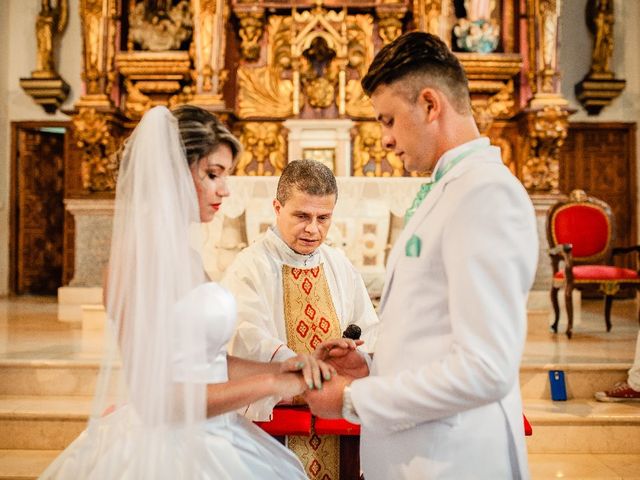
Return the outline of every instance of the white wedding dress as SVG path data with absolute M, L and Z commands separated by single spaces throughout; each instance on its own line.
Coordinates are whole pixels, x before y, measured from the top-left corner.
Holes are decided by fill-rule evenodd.
M 178 480 L 219 479 L 301 479 L 306 477 L 298 459 L 287 449 L 243 417 L 233 412 L 209 418 L 198 428 L 183 428 L 179 425 L 164 425 L 157 427 L 155 432 L 142 422 L 135 406 L 128 404 L 105 416 L 91 420 L 88 428 L 50 465 L 41 478 L 77 479 L 80 471 L 83 478 L 100 479 L 132 479 L 146 478 Z M 205 364 L 189 367 L 192 372 L 185 372 L 183 358 L 189 353 L 174 349 L 174 380 L 180 382 L 186 380 L 207 383 L 221 383 L 227 381 L 226 345 L 234 330 L 236 318 L 235 300 L 229 292 L 216 283 L 205 283 L 192 290 L 175 305 L 174 314 L 176 328 L 197 328 L 204 321 L 207 343 Z M 145 458 L 150 451 L 165 453 L 153 458 Z M 165 444 L 151 446 L 149 442 L 161 442 Z

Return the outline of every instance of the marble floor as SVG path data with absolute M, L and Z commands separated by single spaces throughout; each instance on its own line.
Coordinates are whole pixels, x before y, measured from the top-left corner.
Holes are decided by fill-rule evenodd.
M 583 300 L 581 322 L 574 327 L 574 337 L 570 340 L 563 334 L 551 334 L 546 327 L 550 314 L 537 312 L 537 320 L 531 322 L 522 365 L 532 367 L 552 365 L 592 365 L 596 368 L 608 364 L 627 367 L 632 363 L 638 329 L 636 300 L 626 300 L 614 302 L 612 318 L 613 328 L 608 334 L 604 326 L 602 301 Z M 56 298 L 25 296 L 0 299 L 0 365 L 26 361 L 67 361 L 74 364 L 96 365 L 100 357 L 101 346 L 100 335 L 95 332 L 83 332 L 80 323 L 58 322 Z M 595 454 L 539 453 L 529 454 L 532 479 L 566 478 L 571 479 L 640 479 L 640 454 Z M 33 471 L 39 472 L 55 455 L 56 451 L 42 450 L 40 455 L 32 450 L 0 450 L 0 478 L 29 478 Z M 75 399 L 66 405 L 75 410 L 72 402 L 83 400 Z M 564 331 L 565 325 L 561 323 L 560 330 Z M 640 427 L 636 432 L 640 439 Z
M 583 300 L 581 324 L 575 326 L 573 338 L 569 341 L 563 333 L 553 334 L 540 322 L 530 326 L 522 364 L 622 363 L 632 364 L 638 326 L 637 315 L 637 305 L 635 300 L 622 300 L 614 302 L 612 313 L 612 332 L 605 331 L 602 300 Z M 96 360 L 100 358 L 101 346 L 99 335 L 84 334 L 79 323 L 57 321 L 57 303 L 55 297 L 22 296 L 18 297 L 0 297 L 0 359 L 17 359 Z M 560 322 L 559 330 L 563 332 L 566 325 Z

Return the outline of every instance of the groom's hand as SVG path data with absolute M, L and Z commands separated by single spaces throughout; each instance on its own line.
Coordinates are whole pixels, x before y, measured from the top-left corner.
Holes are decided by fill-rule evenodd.
M 359 352 L 356 347 L 365 343 L 361 340 L 354 340 L 341 338 L 327 341 L 320 344 L 315 351 L 314 355 L 317 359 L 322 360 L 335 368 L 338 374 L 350 377 L 353 379 L 365 377 L 369 374 L 369 369 L 364 356 L 366 353 Z
M 343 392 L 344 388 L 352 382 L 351 378 L 338 375 L 329 381 L 324 383 L 322 389 L 318 390 L 309 390 L 304 393 L 304 397 L 314 415 L 324 418 L 342 418 L 342 412 Z

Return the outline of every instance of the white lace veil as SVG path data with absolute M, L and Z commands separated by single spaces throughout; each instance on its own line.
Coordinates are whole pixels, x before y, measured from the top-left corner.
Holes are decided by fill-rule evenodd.
M 180 137 L 177 120 L 166 107 L 155 107 L 146 113 L 128 140 L 123 153 L 117 183 L 114 222 L 107 288 L 107 315 L 110 328 L 106 335 L 105 356 L 98 381 L 93 412 L 86 434 L 94 437 L 92 451 L 78 457 L 77 478 L 95 478 L 98 471 L 103 478 L 190 478 L 188 458 L 195 459 L 206 415 L 206 384 L 195 381 L 198 368 L 206 363 L 206 336 L 202 324 L 179 317 L 179 299 L 205 280 L 202 260 L 189 237 L 190 225 L 200 221 L 197 196 Z M 110 463 L 95 469 L 102 455 Z M 175 450 L 183 448 L 191 453 L 187 455 Z

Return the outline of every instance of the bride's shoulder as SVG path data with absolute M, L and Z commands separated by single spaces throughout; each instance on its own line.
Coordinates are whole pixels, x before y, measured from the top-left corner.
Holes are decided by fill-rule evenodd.
M 197 306 L 200 311 L 211 308 L 215 312 L 234 312 L 236 308 L 235 300 L 232 294 L 225 288 L 215 282 L 205 282 L 194 288 L 183 297 L 178 303 L 178 308 L 182 306 L 186 307 Z

